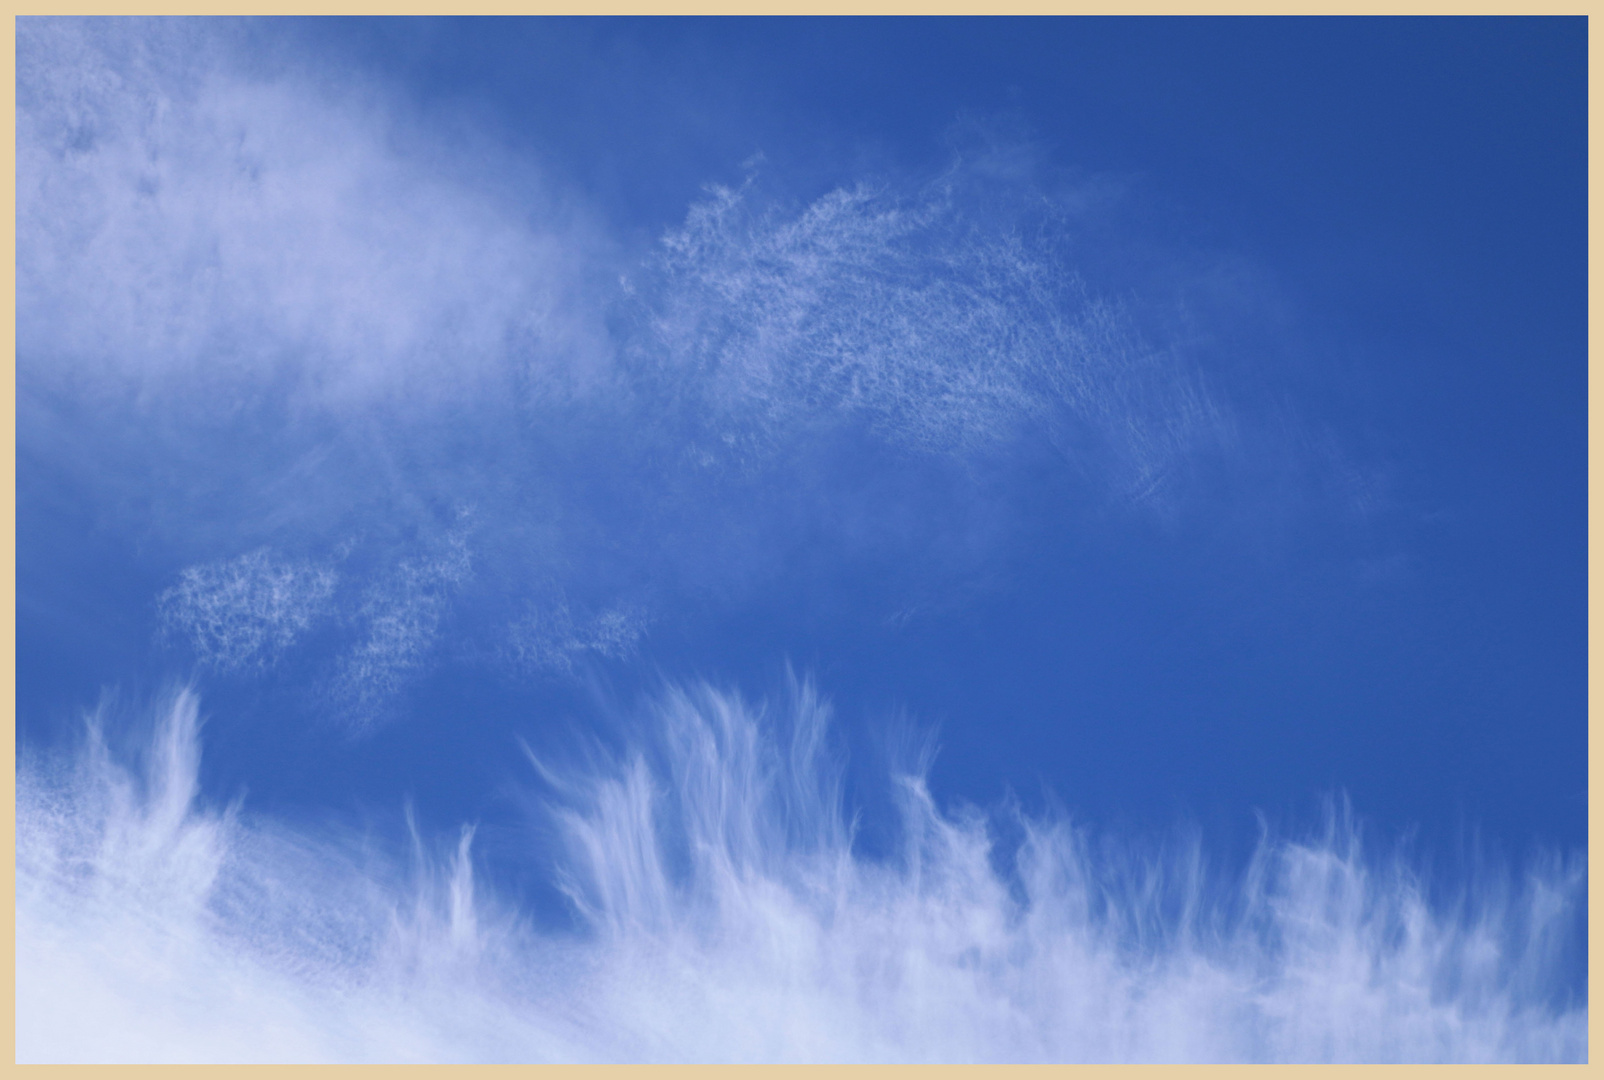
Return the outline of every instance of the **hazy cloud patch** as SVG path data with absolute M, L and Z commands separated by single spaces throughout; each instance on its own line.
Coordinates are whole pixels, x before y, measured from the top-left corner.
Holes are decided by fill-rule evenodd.
M 339 574 L 330 566 L 281 559 L 265 548 L 233 559 L 184 569 L 178 583 L 158 596 L 160 617 L 167 631 L 187 639 L 202 664 L 224 672 L 272 666 L 297 639 L 328 613 Z
M 528 614 L 511 624 L 508 630 L 510 655 L 516 668 L 558 675 L 572 673 L 576 662 L 588 654 L 607 659 L 623 659 L 633 654 L 650 621 L 644 607 L 628 602 L 617 603 L 588 616 L 576 616 L 565 599 L 548 605 L 532 605 Z
M 467 541 L 472 527 L 471 515 L 466 515 L 446 534 L 436 550 L 401 562 L 392 573 L 379 577 L 366 591 L 351 618 L 358 628 L 357 642 L 340 657 L 335 689 L 357 727 L 369 725 L 408 680 L 429 661 L 456 592 L 472 573 L 472 555 Z
M 600 340 L 570 316 L 595 308 L 575 303 L 571 287 L 586 276 L 572 260 L 583 251 L 553 203 L 543 228 L 531 225 L 529 202 L 543 199 L 536 177 L 527 176 L 517 210 L 449 165 L 453 157 L 411 128 L 376 88 L 355 80 L 318 82 L 283 65 L 246 69 L 240 24 L 167 20 L 33 20 L 19 26 L 18 217 L 19 351 L 50 360 L 55 377 L 88 376 L 95 391 L 120 385 L 169 401 L 209 390 L 213 404 L 292 376 L 297 400 L 320 407 L 403 401 L 423 390 L 436 400 L 469 398 L 500 382 L 511 353 L 548 369 L 534 382 L 571 382 Z
M 1097 297 L 1074 269 L 1075 220 L 1069 211 L 1021 183 L 990 183 L 961 163 L 923 188 L 864 184 L 835 190 L 792 216 L 755 204 L 745 190 L 715 188 L 666 239 L 658 269 L 663 287 L 648 343 L 638 350 L 647 368 L 694 384 L 719 442 L 738 454 L 754 454 L 835 413 L 858 417 L 888 441 L 916 450 L 958 454 L 985 452 L 1033 431 L 1127 494 L 1145 498 L 1187 452 L 1217 450 L 1229 431 L 1226 416 L 1199 373 L 1160 346 L 1149 345 L 1118 304 Z

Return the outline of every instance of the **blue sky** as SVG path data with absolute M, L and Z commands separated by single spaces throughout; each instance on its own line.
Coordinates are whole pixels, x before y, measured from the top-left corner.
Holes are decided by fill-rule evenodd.
M 868 20 L 23 21 L 18 34 L 18 528 L 19 1056 L 139 1058 L 1585 1058 L 1585 23 L 1580 20 Z M 274 1045 L 184 1005 L 209 980 L 295 1034 Z M 63 1047 L 48 1004 L 92 995 L 103 1037 L 89 1049 Z M 869 976 L 887 917 L 927 975 Z M 330 880 L 373 903 L 290 932 Z M 591 989 L 561 1009 L 526 984 L 530 964 Z M 168 985 L 145 986 L 149 941 L 183 942 Z M 1064 986 L 1097 986 L 1130 1008 L 1112 1028 Z M 1341 1012 L 1328 1004 L 1346 955 L 1371 962 Z M 106 896 L 145 920 L 107 937 Z M 771 1010 L 738 1022 L 724 985 Z M 994 948 L 1004 987 L 961 958 Z M 736 948 L 753 926 L 794 952 Z M 808 915 L 826 864 L 834 915 Z M 674 985 L 663 955 L 714 978 Z M 1330 934 L 1298 945 L 1299 910 Z M 663 1002 L 703 1001 L 694 1023 Z

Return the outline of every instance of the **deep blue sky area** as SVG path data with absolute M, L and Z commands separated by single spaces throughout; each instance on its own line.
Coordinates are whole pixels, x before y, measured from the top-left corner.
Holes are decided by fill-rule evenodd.
M 479 480 L 472 583 L 436 608 L 438 642 L 361 731 L 325 721 L 324 683 L 349 621 L 311 632 L 270 671 L 218 672 L 158 624 L 159 599 L 184 570 L 269 546 L 297 557 L 385 565 L 385 486 L 413 465 L 382 441 L 382 417 L 333 435 L 273 433 L 246 394 L 183 454 L 183 425 L 109 424 L 62 388 L 31 389 L 59 355 L 22 334 L 18 473 L 18 740 L 56 741 L 107 687 L 135 700 L 167 679 L 194 677 L 206 704 L 207 793 L 289 815 L 395 813 L 409 800 L 437 828 L 479 820 L 493 852 L 521 835 L 524 743 L 554 755 L 667 680 L 707 679 L 757 698 L 778 692 L 788 662 L 833 700 L 857 789 L 870 804 L 887 728 L 937 728 L 932 787 L 940 801 L 1057 800 L 1079 820 L 1151 832 L 1194 821 L 1229 848 L 1255 836 L 1254 810 L 1295 826 L 1313 823 L 1322 796 L 1344 792 L 1381 831 L 1448 849 L 1472 831 L 1510 854 L 1586 845 L 1586 20 L 1560 19 L 317 20 L 250 24 L 236 42 L 242 71 L 338 86 L 355 81 L 409 122 L 388 135 L 405 154 L 437 137 L 443 172 L 515 203 L 524 180 L 547 193 L 539 211 L 582 222 L 608 268 L 641 266 L 715 184 L 741 187 L 785 221 L 839 188 L 922 191 L 959 161 L 981 178 L 968 220 L 985 220 L 992 182 L 1021 206 L 1076 204 L 1067 255 L 1089 291 L 1123 302 L 1140 336 L 1198 372 L 1236 420 L 1231 450 L 1188 465 L 1170 503 L 1131 505 L 1030 443 L 958 459 L 886 445 L 859 431 L 712 481 L 645 439 L 632 449 L 608 433 L 670 426 L 668 404 L 638 394 L 602 418 L 456 415 L 429 474 Z M 651 616 L 633 651 L 534 674 L 499 664 L 488 627 L 559 578 L 575 614 L 639 595 Z M 292 459 L 305 472 L 273 471 L 278 511 L 231 510 L 233 493 Z M 223 459 L 218 501 L 177 498 Z M 300 501 L 350 489 L 314 527 Z M 450 523 L 418 532 L 418 550 L 447 551 Z M 602 321 L 623 341 L 628 311 L 610 307 Z M 52 316 L 23 304 L 19 326 Z M 175 505 L 206 526 L 181 529 Z

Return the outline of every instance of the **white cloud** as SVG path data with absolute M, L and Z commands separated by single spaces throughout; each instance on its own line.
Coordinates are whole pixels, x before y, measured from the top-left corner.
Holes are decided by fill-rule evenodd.
M 466 148 L 414 131 L 376 89 L 354 78 L 321 81 L 264 61 L 252 75 L 234 25 L 224 21 L 30 19 L 19 25 L 18 194 L 19 349 L 29 381 L 63 380 L 81 394 L 127 385 L 150 401 L 227 407 L 291 378 L 297 402 L 317 406 L 462 400 L 503 385 L 510 356 L 547 364 L 534 383 L 573 382 L 601 338 L 586 328 L 574 292 L 584 278 L 573 233 L 526 164 L 518 205 L 473 180 L 453 159 Z M 491 169 L 484 146 L 472 155 L 498 178 L 517 164 Z
M 575 617 L 566 600 L 560 599 L 548 605 L 531 605 L 531 611 L 508 627 L 509 651 L 514 665 L 521 669 L 557 674 L 573 673 L 575 662 L 586 654 L 612 659 L 623 659 L 633 654 L 649 623 L 645 608 L 630 602 L 616 603 L 589 617 Z
M 937 181 L 847 185 L 790 214 L 750 190 L 715 192 L 634 271 L 632 295 L 615 286 L 622 248 L 572 199 L 557 198 L 534 166 L 419 110 L 376 78 L 275 55 L 228 22 L 38 19 L 19 23 L 18 187 L 19 437 L 35 457 L 74 472 L 119 534 L 139 534 L 178 567 L 273 544 L 317 555 L 357 532 L 384 551 L 342 568 L 341 618 L 367 628 L 341 679 L 362 702 L 399 686 L 431 650 L 450 590 L 388 569 L 421 558 L 411 537 L 438 527 L 442 506 L 472 502 L 483 509 L 474 572 L 512 608 L 541 612 L 513 629 L 509 651 L 524 670 L 565 670 L 580 655 L 626 655 L 642 629 L 623 581 L 713 581 L 732 589 L 775 569 L 775 551 L 803 520 L 843 552 L 892 547 L 923 559 L 927 520 L 982 522 L 944 546 L 943 574 L 983 565 L 1009 531 L 983 483 L 902 481 L 903 450 L 937 456 L 956 472 L 1032 437 L 1054 448 L 1092 491 L 1163 506 L 1193 457 L 1213 454 L 1234 437 L 1230 411 L 1202 375 L 1078 277 L 1085 192 L 1048 194 L 1028 171 L 960 161 Z M 281 639 L 247 619 L 200 641 L 202 657 L 239 670 L 269 657 Z M 855 493 L 843 490 L 839 455 L 861 426 L 898 451 L 874 461 L 850 454 Z M 505 645 L 506 609 L 480 625 L 466 612 L 458 626 L 481 654 Z M 536 572 L 590 605 L 569 614 L 541 600 Z
M 143 772 L 118 764 L 96 740 L 64 768 L 26 760 L 18 778 L 18 1060 L 1209 1060 L 1586 1060 L 1586 1004 L 1560 1004 L 1557 984 L 1586 887 L 1580 861 L 1552 861 L 1512 892 L 1494 876 L 1470 881 L 1457 908 L 1432 903 L 1408 867 L 1363 853 L 1355 826 L 1338 814 L 1323 837 L 1265 842 L 1244 879 L 1211 878 L 1198 848 L 1157 856 L 1091 837 L 1061 820 L 1023 818 L 1016 877 L 999 872 L 986 814 L 940 810 L 918 775 L 896 780 L 903 817 L 899 851 L 880 863 L 855 852 L 828 746 L 828 709 L 805 684 L 759 710 L 707 686 L 668 691 L 651 712 L 653 728 L 614 768 L 543 769 L 566 846 L 558 871 L 582 917 L 581 933 L 539 932 L 475 880 L 468 832 L 440 860 L 422 859 L 409 878 L 348 839 L 297 835 L 240 809 L 214 810 L 196 798 L 198 702 L 186 691 L 164 706 Z
M 1131 498 L 1154 498 L 1191 454 L 1230 440 L 1230 413 L 1202 379 L 1074 274 L 1073 222 L 1017 177 L 996 186 L 959 168 L 932 185 L 845 186 L 791 215 L 764 209 L 751 193 L 717 192 L 672 233 L 609 337 L 611 244 L 506 159 L 417 126 L 375 85 L 246 63 L 227 23 L 21 20 L 18 30 L 18 354 L 25 431 L 52 394 L 72 399 L 84 473 L 132 455 L 112 481 L 127 533 L 164 527 L 238 553 L 293 525 L 299 551 L 373 525 L 372 571 L 282 559 L 266 549 L 185 569 L 158 607 L 208 665 L 235 671 L 270 665 L 326 617 L 355 637 L 335 658 L 336 706 L 363 725 L 433 660 L 472 577 L 513 605 L 531 592 L 531 564 L 593 603 L 545 605 L 511 631 L 512 654 L 523 666 L 565 672 L 583 655 L 626 656 L 644 634 L 645 612 L 601 588 L 600 551 L 629 572 L 695 556 L 714 530 L 759 547 L 793 518 L 674 473 L 686 459 L 758 469 L 833 427 L 860 423 L 894 446 L 966 460 L 1036 431 L 1088 472 Z M 1058 820 L 1026 820 L 1017 881 L 996 871 L 985 816 L 939 810 L 918 776 L 900 779 L 905 846 L 881 864 L 854 849 L 824 744 L 825 710 L 807 691 L 765 713 L 703 687 L 664 696 L 648 741 L 612 771 L 554 771 L 566 854 L 559 872 L 586 924 L 581 936 L 542 934 L 475 881 L 469 843 L 410 878 L 347 837 L 311 836 L 197 799 L 198 710 L 190 693 L 169 703 L 142 771 L 119 764 L 98 740 L 61 772 L 25 762 L 18 779 L 18 1058 L 382 1060 L 832 1058 L 1544 1059 L 1585 1057 L 1585 1007 L 1552 1007 L 1553 948 L 1586 881 L 1578 863 L 1555 864 L 1500 910 L 1494 884 L 1475 884 L 1466 914 L 1430 906 L 1410 875 L 1362 856 L 1344 825 L 1322 841 L 1268 843 L 1251 878 L 1235 885 L 1189 878 L 1186 859 L 1098 860 L 1083 835 Z M 414 537 L 451 502 L 485 507 L 471 558 L 464 525 L 436 546 Z M 249 491 L 213 521 L 187 500 L 247 476 Z M 570 424 L 584 429 L 594 474 L 560 476 Z M 94 419 L 127 405 L 134 437 L 118 445 Z M 687 425 L 642 423 L 684 408 Z
M 265 548 L 233 559 L 187 568 L 181 573 L 179 582 L 159 595 L 158 605 L 165 628 L 188 638 L 200 662 L 223 671 L 269 667 L 315 622 L 327 614 L 338 576 L 332 568 L 309 563 L 283 560 Z
M 333 657 L 332 670 L 323 669 L 320 699 L 338 703 L 349 723 L 360 730 L 376 722 L 407 682 L 433 662 L 440 635 L 465 583 L 473 576 L 473 558 L 469 543 L 475 515 L 462 509 L 455 524 L 436 539 L 414 541 L 411 554 L 384 571 L 369 571 L 357 578 L 360 591 L 348 587 L 333 564 L 286 559 L 265 548 L 235 558 L 183 569 L 176 583 L 157 596 L 157 607 L 164 635 L 185 642 L 203 667 L 225 674 L 262 673 L 276 665 L 313 630 L 327 631 L 313 640 Z M 611 609 L 565 646 L 619 656 L 639 633 Z M 335 559 L 347 559 L 356 543 L 347 541 L 334 550 Z
M 360 640 L 340 658 L 336 690 L 347 705 L 349 717 L 359 728 L 372 722 L 410 676 L 428 661 L 455 593 L 472 573 L 472 559 L 468 541 L 473 516 L 465 511 L 434 552 L 401 562 L 394 572 L 371 585 L 353 616 L 360 628 Z
M 917 189 L 864 185 L 836 190 L 789 217 L 752 205 L 747 192 L 716 188 L 667 239 L 661 269 L 667 284 L 646 354 L 676 377 L 702 383 L 723 442 L 749 454 L 836 414 L 859 417 L 887 440 L 921 450 L 965 454 L 988 450 L 1032 429 L 1127 494 L 1146 498 L 1185 454 L 1220 447 L 1230 425 L 1196 371 L 1146 342 L 1118 306 L 1097 298 L 1078 277 L 1070 260 L 1076 224 L 1065 200 L 1051 200 L 1025 182 L 997 183 L 960 162 L 938 180 Z

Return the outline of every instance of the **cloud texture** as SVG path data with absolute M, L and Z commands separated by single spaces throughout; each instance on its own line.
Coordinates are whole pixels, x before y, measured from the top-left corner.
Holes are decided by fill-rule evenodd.
M 736 594 L 777 577 L 795 543 L 845 559 L 889 556 L 952 579 L 975 573 L 1019 514 L 976 469 L 1049 455 L 1091 504 L 1164 506 L 1184 494 L 1188 469 L 1232 446 L 1236 421 L 1197 369 L 1085 284 L 1074 267 L 1089 235 L 1075 192 L 1050 194 L 1031 173 L 1000 174 L 960 155 L 936 178 L 853 181 L 805 203 L 715 186 L 648 250 L 625 251 L 530 160 L 510 157 L 468 126 L 421 120 L 376 80 L 314 71 L 239 23 L 31 20 L 19 36 L 19 384 L 23 450 L 66 471 L 118 531 L 148 536 L 171 584 L 158 605 L 169 636 L 203 666 L 240 675 L 271 670 L 296 648 L 336 649 L 342 658 L 322 676 L 351 724 L 368 727 L 414 677 L 440 664 L 438 628 L 450 620 L 462 650 L 500 658 L 509 677 L 569 677 L 575 658 L 620 659 L 687 594 Z M 932 515 L 992 523 L 945 549 L 932 548 L 917 521 Z
M 796 425 L 856 413 L 881 437 L 917 450 L 954 453 L 991 449 L 1029 432 L 1055 440 L 1064 452 L 1090 454 L 1098 474 L 1132 494 L 1150 494 L 1179 459 L 1203 443 L 1216 450 L 1226 423 L 1198 373 L 1141 340 L 1117 306 L 1093 297 L 1071 267 L 1078 226 L 1069 208 L 959 165 L 909 193 L 867 183 L 831 192 L 790 217 L 752 208 L 743 192 L 717 187 L 665 241 L 660 265 L 669 283 L 651 342 L 676 369 L 702 372 L 713 409 L 746 440 L 785 439 Z
M 1366 851 L 1346 813 L 1309 840 L 1265 840 L 1242 878 L 1217 878 L 1196 846 L 1140 861 L 1057 817 L 1014 816 L 1018 845 L 1000 845 L 995 815 L 937 806 L 919 773 L 892 776 L 901 822 L 891 855 L 875 861 L 857 851 L 829 735 L 829 708 L 806 682 L 762 706 L 704 685 L 667 688 L 620 756 L 586 769 L 534 770 L 559 847 L 551 872 L 572 903 L 574 927 L 544 930 L 478 881 L 470 830 L 437 858 L 422 844 L 409 872 L 351 836 L 297 834 L 234 805 L 219 810 L 198 799 L 199 700 L 184 690 L 163 704 L 135 768 L 108 751 L 96 719 L 78 755 L 21 769 L 18 808 L 18 1060 L 320 1060 L 1523 1061 L 1586 1060 L 1586 1009 L 1560 995 L 1554 977 L 1579 928 L 1586 873 L 1579 861 L 1552 861 L 1517 884 L 1491 876 L 1472 882 L 1454 907 L 1428 901 L 1423 881 L 1404 863 Z
M 291 77 L 282 62 L 248 73 L 238 62 L 247 27 L 171 20 L 27 20 L 19 39 L 19 349 L 51 365 L 28 370 L 32 379 L 80 371 L 122 390 L 241 407 L 240 396 L 289 377 L 295 400 L 328 406 L 482 390 L 482 379 L 514 348 L 527 355 L 551 352 L 572 270 L 564 261 L 573 247 L 453 170 L 439 143 L 425 145 L 364 86 Z M 541 197 L 533 175 L 522 194 L 526 207 Z
M 185 569 L 178 584 L 159 595 L 158 604 L 164 624 L 170 631 L 188 638 L 200 662 L 224 671 L 270 664 L 323 614 L 337 582 L 337 575 L 331 568 L 283 561 L 264 549 L 230 560 Z
M 374 77 L 315 69 L 249 22 L 21 20 L 18 30 L 18 485 L 58 485 L 153 585 L 133 631 L 166 645 L 160 663 L 230 687 L 295 684 L 317 720 L 362 744 L 440 669 L 521 683 L 567 682 L 648 656 L 653 634 L 690 612 L 728 611 L 777 582 L 798 593 L 870 590 L 887 626 L 961 595 L 1047 508 L 1161 519 L 1220 474 L 1327 469 L 1349 503 L 1373 509 L 1366 473 L 1285 417 L 1257 423 L 1179 339 L 1093 278 L 1099 239 L 1082 189 L 960 152 L 932 175 L 847 176 L 802 200 L 780 197 L 759 176 L 707 190 L 647 245 L 625 243 L 539 167 L 453 115 L 422 115 Z M 199 691 L 179 690 L 145 717 L 101 710 L 71 753 L 18 747 L 18 1060 L 1077 1060 L 1585 1060 L 1587 1006 L 1566 996 L 1587 875 L 1580 857 L 1554 858 L 1517 883 L 1489 871 L 1446 902 L 1411 862 L 1366 848 L 1345 811 L 1313 838 L 1266 838 L 1243 876 L 1213 870 L 1199 845 L 1155 848 L 1081 829 L 1062 816 L 944 806 L 914 764 L 884 779 L 899 824 L 888 854 L 868 855 L 858 835 L 824 701 L 805 682 L 762 704 L 689 678 L 650 698 L 616 751 L 529 762 L 530 848 L 490 865 L 467 824 L 445 841 L 418 825 L 410 856 L 344 825 L 292 825 L 203 790 Z M 561 894 L 567 918 L 553 920 L 492 883 L 521 876 Z

